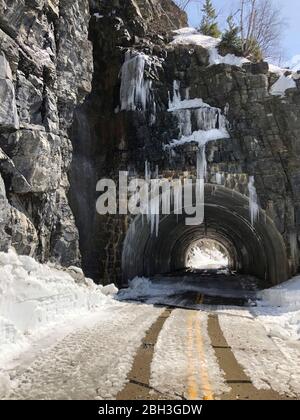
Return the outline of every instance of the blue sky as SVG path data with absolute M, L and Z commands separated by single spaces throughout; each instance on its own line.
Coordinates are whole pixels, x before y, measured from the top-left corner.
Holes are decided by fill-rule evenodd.
M 286 21 L 286 26 L 284 36 L 282 41 L 282 45 L 286 61 L 290 60 L 294 56 L 300 53 L 300 0 L 274 0 L 274 3 L 278 5 L 282 10 L 282 14 Z M 212 0 L 219 14 L 221 22 L 225 22 L 226 18 L 231 10 L 236 10 L 235 6 L 238 0 Z M 198 26 L 200 19 L 200 12 L 202 1 L 200 0 L 193 0 L 187 11 L 188 13 L 191 26 Z

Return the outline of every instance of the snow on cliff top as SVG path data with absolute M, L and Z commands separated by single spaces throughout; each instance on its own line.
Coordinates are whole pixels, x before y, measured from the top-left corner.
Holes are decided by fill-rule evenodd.
M 226 64 L 241 67 L 246 63 L 250 62 L 249 60 L 243 57 L 239 57 L 233 54 L 228 54 L 225 56 L 220 55 L 218 51 L 218 47 L 221 41 L 221 38 L 215 38 L 203 35 L 194 28 L 188 27 L 173 31 L 174 38 L 170 45 L 196 45 L 205 48 L 209 51 L 209 65 Z M 269 71 L 278 75 L 279 79 L 273 85 L 270 90 L 271 95 L 283 97 L 287 89 L 294 88 L 296 87 L 296 79 L 300 78 L 300 76 L 296 74 L 284 75 L 288 71 L 294 72 L 292 70 L 281 68 L 273 64 L 269 64 Z
M 219 64 L 226 64 L 240 66 L 250 61 L 243 57 L 238 57 L 233 54 L 228 54 L 225 56 L 220 55 L 217 48 L 221 41 L 221 38 L 215 38 L 203 35 L 198 32 L 195 28 L 191 28 L 187 27 L 174 31 L 174 38 L 170 45 L 195 45 L 200 46 L 209 50 L 210 60 L 209 59 L 210 65 Z
M 200 33 L 194 28 L 190 27 L 186 27 L 175 31 L 173 31 L 174 35 L 174 39 L 172 42 L 173 45 L 196 45 L 201 46 L 207 49 L 217 47 L 222 40 L 219 38 L 215 38 L 208 36 L 206 36 Z

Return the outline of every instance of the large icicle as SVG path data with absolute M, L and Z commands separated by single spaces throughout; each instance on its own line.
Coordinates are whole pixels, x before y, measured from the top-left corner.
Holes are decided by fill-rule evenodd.
M 250 215 L 252 226 L 257 221 L 259 214 L 258 198 L 256 189 L 254 176 L 250 176 L 249 179 L 248 187 L 249 195 L 249 205 Z
M 121 80 L 120 97 L 121 111 L 125 111 L 146 110 L 147 103 L 150 95 L 151 81 L 144 79 L 145 64 L 150 59 L 147 55 L 139 53 L 134 55 L 130 51 L 126 51 L 125 60 L 120 73 Z

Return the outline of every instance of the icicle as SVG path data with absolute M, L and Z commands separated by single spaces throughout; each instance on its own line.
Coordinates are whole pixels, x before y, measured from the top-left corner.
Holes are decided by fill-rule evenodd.
M 150 93 L 151 83 L 149 80 L 144 80 L 144 75 L 145 65 L 149 57 L 143 54 L 139 54 L 132 56 L 131 52 L 127 50 L 125 57 L 125 61 L 120 72 L 121 82 L 120 95 L 121 111 L 134 111 L 140 108 L 144 111 L 146 108 Z
M 169 93 L 169 108 L 176 108 L 181 101 L 180 88 L 180 82 L 179 82 L 176 80 L 174 80 L 173 85 L 173 99 Z
M 249 179 L 248 187 L 249 195 L 249 203 L 250 215 L 252 226 L 257 221 L 259 214 L 258 198 L 256 189 L 254 176 L 250 176 Z
M 291 255 L 296 264 L 298 264 L 298 246 L 297 233 L 295 232 L 293 232 L 289 234 L 289 241 L 290 245 Z
M 201 146 L 200 145 L 197 154 L 197 179 L 206 179 L 207 175 L 207 169 L 206 150 L 206 146 L 204 145 Z
M 218 185 L 222 185 L 222 174 L 218 172 L 217 174 L 216 172 L 216 182 Z

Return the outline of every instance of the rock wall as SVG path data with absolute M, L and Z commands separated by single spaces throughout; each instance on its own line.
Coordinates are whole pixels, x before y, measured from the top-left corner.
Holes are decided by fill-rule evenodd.
M 296 88 L 288 89 L 284 97 L 270 95 L 270 89 L 280 76 L 271 72 L 267 63 L 245 64 L 241 67 L 225 64 L 211 65 L 208 51 L 198 45 L 170 45 L 173 29 L 187 26 L 187 17 L 169 0 L 18 0 L 13 2 L 0 0 L 0 250 L 14 246 L 18 252 L 33 255 L 42 261 L 55 260 L 64 265 L 79 264 L 81 253 L 84 272 L 98 281 L 119 283 L 122 276 L 122 257 L 132 218 L 125 216 L 98 216 L 95 207 L 97 197 L 95 186 L 100 177 L 118 179 L 119 170 L 128 170 L 131 175 L 144 175 L 146 160 L 153 169 L 158 165 L 161 175 L 170 178 L 196 174 L 196 145 L 191 143 L 172 149 L 167 147 L 172 140 L 181 137 L 180 118 L 176 112 L 167 112 L 176 81 L 181 98 L 200 98 L 226 116 L 230 138 L 208 142 L 205 151 L 208 190 L 213 194 L 216 186 L 221 184 L 225 195 L 231 191 L 238 203 L 240 199 L 233 193 L 249 194 L 249 181 L 254 182 L 260 207 L 268 221 L 269 231 L 285 243 L 281 255 L 287 255 L 288 272 L 292 276 L 299 268 L 300 215 L 300 108 L 299 77 Z M 130 79 L 131 64 L 124 67 L 124 62 L 139 55 L 145 57 L 136 61 L 141 78 L 136 95 L 140 97 L 139 104 L 127 101 L 123 75 Z M 193 116 L 190 127 L 197 125 Z M 256 263 L 247 259 L 248 267 Z
M 172 28 L 186 26 L 185 15 L 169 12 L 170 2 L 164 2 L 165 13 L 158 16 L 155 1 L 137 1 L 92 2 L 92 17 L 90 25 L 90 37 L 94 47 L 94 67 L 93 90 L 83 106 L 77 110 L 71 136 L 74 147 L 74 157 L 71 175 L 72 183 L 71 201 L 80 232 L 84 269 L 94 278 L 105 282 L 113 280 L 119 283 L 122 273 L 122 257 L 124 240 L 131 220 L 122 216 L 98 216 L 95 211 L 95 184 L 102 176 L 117 179 L 119 170 L 128 170 L 132 174 L 143 175 L 146 160 L 154 168 L 158 164 L 161 174 L 169 178 L 184 174 L 196 174 L 196 146 L 190 144 L 168 151 L 164 147 L 179 136 L 178 118 L 168 111 L 169 96 L 173 91 L 174 79 L 180 83 L 180 92 L 183 99 L 188 89 L 190 99 L 202 98 L 204 102 L 225 112 L 229 125 L 230 139 L 213 141 L 206 145 L 206 158 L 208 165 L 207 183 L 216 185 L 221 183 L 226 189 L 248 195 L 249 180 L 253 175 L 260 207 L 275 226 L 285 244 L 290 276 L 298 271 L 299 263 L 300 215 L 299 211 L 300 165 L 299 155 L 300 135 L 300 98 L 299 87 L 287 91 L 284 98 L 272 96 L 269 90 L 279 76 L 269 71 L 268 63 L 246 64 L 242 67 L 227 64 L 209 65 L 209 52 L 200 46 L 170 45 Z M 151 81 L 151 101 L 147 106 L 135 109 L 122 105 L 120 98 L 121 81 L 120 74 L 127 52 L 147 54 L 152 64 L 145 63 L 144 74 L 145 80 Z M 84 179 L 80 176 L 84 171 L 89 175 Z
M 14 1 L 0 0 L 0 169 L 1 193 L 0 250 L 4 250 L 13 245 L 18 252 L 33 255 L 43 261 L 53 259 L 64 265 L 78 264 L 80 260 L 77 229 L 67 198 L 69 188 L 68 173 L 72 155 L 72 145 L 67 132 L 72 123 L 74 110 L 85 98 L 91 89 L 91 80 L 93 71 L 92 46 L 88 39 L 88 29 L 90 17 L 88 0 L 18 0 Z

